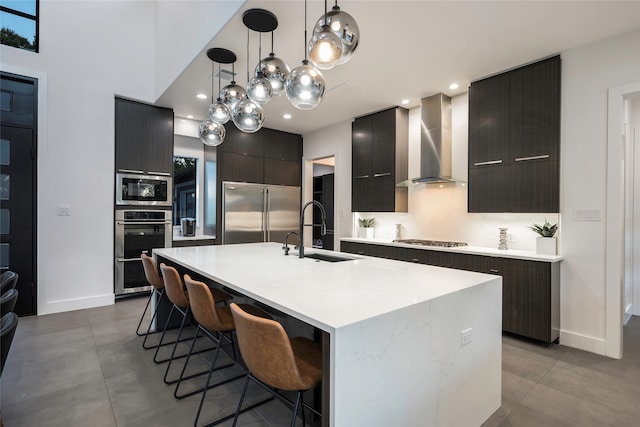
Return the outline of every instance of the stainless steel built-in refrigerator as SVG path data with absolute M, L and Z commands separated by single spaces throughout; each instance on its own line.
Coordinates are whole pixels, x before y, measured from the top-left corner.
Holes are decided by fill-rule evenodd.
M 296 187 L 230 182 L 223 182 L 222 217 L 222 244 L 265 242 L 284 242 L 285 236 L 290 231 L 298 231 L 300 214 L 300 188 Z

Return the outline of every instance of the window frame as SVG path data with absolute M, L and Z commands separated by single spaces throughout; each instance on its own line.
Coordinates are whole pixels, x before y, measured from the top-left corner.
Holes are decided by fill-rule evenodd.
M 27 19 L 33 20 L 35 23 L 35 31 L 34 50 L 26 49 L 22 48 L 17 48 L 19 49 L 25 50 L 30 52 L 39 53 L 39 42 L 40 38 L 39 33 L 39 10 L 40 0 L 35 0 L 35 15 L 24 12 L 8 7 L 0 5 L 0 12 L 2 12 L 18 16 Z M 15 46 L 7 45 L 3 44 L 3 45 L 16 48 Z

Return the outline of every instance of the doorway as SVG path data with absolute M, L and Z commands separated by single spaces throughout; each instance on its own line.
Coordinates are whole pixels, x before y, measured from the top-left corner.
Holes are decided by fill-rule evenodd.
M 0 268 L 3 272 L 9 270 L 16 272 L 19 276 L 17 284 L 18 298 L 14 311 L 19 315 L 27 315 L 36 314 L 36 193 L 37 111 L 37 80 L 0 71 L 0 203 Z
M 335 182 L 334 178 L 335 168 L 335 156 L 313 160 L 313 199 L 320 202 L 325 208 L 326 212 L 326 233 L 324 236 L 320 233 L 320 229 L 316 227 L 313 228 L 313 234 L 312 247 L 319 248 L 330 250 L 334 250 L 335 226 L 334 216 L 335 204 Z M 313 212 L 313 223 L 318 225 L 321 221 L 319 209 L 314 207 Z

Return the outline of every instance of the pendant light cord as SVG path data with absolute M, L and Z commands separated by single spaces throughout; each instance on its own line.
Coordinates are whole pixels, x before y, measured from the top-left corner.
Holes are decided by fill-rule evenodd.
M 307 61 L 307 0 L 305 0 L 304 7 L 304 60 Z
M 274 54 L 274 35 L 272 30 L 271 33 L 271 54 Z
M 221 86 L 221 64 L 219 64 L 218 82 L 218 95 L 217 99 L 220 100 L 221 100 L 220 96 Z
M 213 60 L 212 62 L 212 66 L 211 85 L 211 104 L 215 103 L 214 102 L 214 64 L 215 64 Z
M 246 67 L 247 81 L 247 85 L 249 82 L 249 67 L 248 63 L 249 59 L 249 29 L 247 26 L 247 54 Z
M 325 0 L 324 5 L 324 24 L 326 27 L 327 23 L 327 0 Z M 336 1 L 337 3 L 337 0 Z

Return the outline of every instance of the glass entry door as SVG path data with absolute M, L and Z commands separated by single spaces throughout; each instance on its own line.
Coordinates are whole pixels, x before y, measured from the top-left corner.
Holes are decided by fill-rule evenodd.
M 0 272 L 10 270 L 16 272 L 19 276 L 17 284 L 18 298 L 14 311 L 20 315 L 36 314 L 35 265 L 36 261 L 35 238 L 35 196 L 36 192 L 35 181 L 36 162 L 35 81 L 1 72 L 0 77 L 0 236 Z

